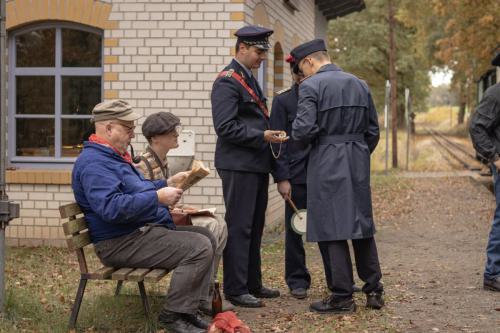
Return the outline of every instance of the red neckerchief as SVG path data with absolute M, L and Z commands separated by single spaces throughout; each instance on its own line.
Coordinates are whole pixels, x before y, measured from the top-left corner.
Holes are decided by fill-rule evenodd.
M 99 137 L 95 134 L 92 134 L 89 138 L 89 142 L 95 143 L 99 144 L 104 145 L 112 149 L 127 162 L 131 164 L 132 164 L 132 159 L 130 154 L 126 151 L 126 152 L 122 154 L 107 141 Z

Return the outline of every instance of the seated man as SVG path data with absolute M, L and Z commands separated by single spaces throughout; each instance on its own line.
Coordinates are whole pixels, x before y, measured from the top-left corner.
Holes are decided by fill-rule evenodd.
M 89 226 L 90 237 L 95 246 L 96 254 L 104 265 L 115 267 L 159 268 L 173 270 L 169 289 L 165 302 L 159 316 L 160 325 L 172 332 L 205 333 L 209 323 L 197 316 L 197 310 L 201 300 L 208 300 L 208 290 L 213 260 L 214 238 L 205 228 L 192 226 L 181 228 L 174 225 L 167 206 L 176 205 L 182 194 L 182 190 L 167 186 L 167 182 L 163 180 L 153 181 L 145 180 L 133 166 L 127 148 L 134 135 L 134 121 L 140 118 L 126 101 L 114 100 L 96 105 L 93 111 L 96 132 L 84 144 L 83 150 L 75 163 L 72 175 L 72 186 L 76 200 L 84 213 Z
M 135 166 L 143 175 L 146 179 L 155 180 L 159 180 L 163 179 L 170 183 L 173 183 L 187 176 L 188 172 L 181 172 L 171 177 L 168 167 L 167 160 L 167 154 L 169 150 L 179 147 L 178 140 L 180 124 L 180 118 L 169 112 L 158 112 L 147 117 L 142 126 L 142 131 L 149 143 L 149 145 L 140 157 L 140 161 Z M 212 291 L 213 281 L 216 277 L 221 257 L 227 241 L 227 227 L 225 221 L 213 217 L 203 216 L 192 216 L 191 220 L 193 225 L 207 228 L 214 234 L 216 241 L 216 246 L 214 257 L 213 277 L 210 290 Z M 235 307 L 225 301 L 223 303 L 223 311 L 231 310 Z M 183 211 L 198 211 L 193 207 L 182 206 Z M 209 311 L 210 304 L 202 304 L 201 309 L 205 312 Z

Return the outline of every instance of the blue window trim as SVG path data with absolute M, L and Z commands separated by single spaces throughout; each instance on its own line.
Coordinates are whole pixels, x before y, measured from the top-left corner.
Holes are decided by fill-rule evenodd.
M 101 101 L 104 93 L 103 69 L 104 65 L 104 52 L 103 41 L 101 44 L 101 67 L 94 67 L 90 68 L 82 67 L 62 67 L 62 37 L 61 30 L 64 28 L 83 31 L 93 33 L 101 36 L 102 42 L 104 38 L 103 30 L 98 29 L 78 24 L 59 22 L 57 23 L 46 23 L 31 25 L 14 31 L 9 33 L 8 49 L 9 59 L 8 90 L 8 157 L 9 167 L 41 169 L 39 168 L 71 169 L 76 158 L 72 157 L 61 157 L 61 119 L 90 119 L 92 116 L 76 115 L 62 115 L 61 108 L 62 110 L 62 87 L 61 76 L 101 76 Z M 15 76 L 42 76 L 44 75 L 55 76 L 55 109 L 53 115 L 16 115 L 16 93 Z M 50 118 L 55 119 L 55 157 L 36 157 L 16 156 L 16 131 L 15 118 L 29 118 L 34 119 L 39 118 Z M 16 36 L 32 31 L 41 29 L 56 29 L 55 67 L 16 68 L 16 47 L 15 40 Z

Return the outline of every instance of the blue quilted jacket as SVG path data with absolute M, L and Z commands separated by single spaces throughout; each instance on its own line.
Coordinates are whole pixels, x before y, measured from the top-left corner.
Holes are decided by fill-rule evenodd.
M 90 236 L 93 243 L 126 235 L 149 223 L 165 224 L 168 228 L 175 229 L 170 213 L 166 207 L 158 203 L 156 190 L 167 185 L 165 180 L 150 181 L 144 179 L 142 175 L 131 165 L 110 148 L 96 143 L 85 142 L 83 151 L 77 159 L 75 163 L 72 175 L 72 186 L 76 200 L 84 213 L 89 227 Z

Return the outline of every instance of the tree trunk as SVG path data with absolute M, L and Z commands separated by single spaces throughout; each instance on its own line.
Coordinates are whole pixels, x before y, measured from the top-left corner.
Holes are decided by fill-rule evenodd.
M 394 34 L 394 28 L 395 26 L 393 0 L 389 0 L 388 5 L 389 27 L 389 75 L 391 86 L 391 92 L 390 96 L 391 104 L 391 112 L 392 120 L 391 118 L 392 132 L 392 167 L 397 169 L 398 165 L 397 137 L 398 125 L 397 98 L 397 76 L 395 67 L 396 55 L 396 46 Z

